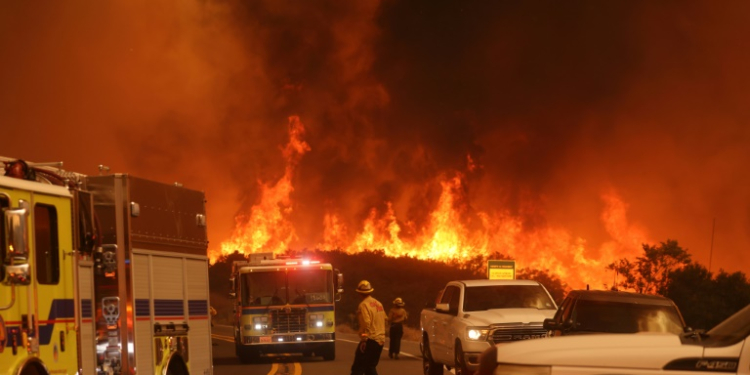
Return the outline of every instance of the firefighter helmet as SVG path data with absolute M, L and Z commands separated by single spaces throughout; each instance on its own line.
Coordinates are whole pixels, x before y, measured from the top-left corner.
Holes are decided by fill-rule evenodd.
M 393 302 L 394 305 L 399 307 L 403 307 L 405 304 L 402 299 L 403 298 L 397 297 Z
M 361 280 L 363 281 L 360 281 L 356 289 L 356 292 L 362 294 L 369 294 L 373 292 L 374 290 L 371 285 L 369 281 L 365 280 Z
M 5 165 L 5 176 L 7 176 L 22 179 L 31 180 L 35 180 L 35 173 L 24 160 L 19 159 L 11 162 Z

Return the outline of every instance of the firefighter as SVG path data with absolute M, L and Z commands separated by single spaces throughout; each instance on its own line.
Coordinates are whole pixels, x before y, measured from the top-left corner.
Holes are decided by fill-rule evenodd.
M 390 324 L 390 335 L 389 358 L 399 359 L 400 347 L 401 341 L 403 334 L 403 323 L 408 317 L 408 313 L 404 308 L 405 304 L 402 299 L 399 297 L 393 301 L 393 307 L 389 310 L 388 317 L 388 321 Z
M 214 325 L 214 319 L 217 315 L 218 313 L 216 309 L 211 306 L 209 306 L 210 310 L 210 314 L 211 324 L 212 328 Z
M 360 296 L 362 300 L 358 306 L 357 310 L 357 314 L 359 325 L 360 342 L 356 350 L 351 370 L 351 375 L 377 375 L 376 367 L 379 361 L 385 341 L 385 330 L 386 316 L 382 304 L 370 295 L 374 290 L 368 280 L 362 280 L 357 286 L 356 291 Z

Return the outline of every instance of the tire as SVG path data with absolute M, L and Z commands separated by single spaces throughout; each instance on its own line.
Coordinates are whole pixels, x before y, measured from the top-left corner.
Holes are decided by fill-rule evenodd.
M 336 355 L 335 352 L 335 343 L 326 343 L 321 351 L 321 355 L 325 361 L 331 361 L 335 360 Z
M 173 358 L 170 362 L 166 372 L 167 375 L 188 375 L 188 371 L 186 365 L 182 360 L 178 358 Z
M 423 375 L 443 375 L 443 365 L 433 361 L 430 350 L 429 343 L 426 337 L 423 337 L 422 345 L 423 351 Z
M 24 367 L 24 368 L 20 375 L 42 375 L 46 373 L 42 370 L 40 370 L 40 366 L 36 363 L 31 363 Z
M 461 343 L 457 341 L 455 346 L 454 353 L 455 375 L 471 375 L 474 373 L 469 370 L 467 365 L 465 359 Z

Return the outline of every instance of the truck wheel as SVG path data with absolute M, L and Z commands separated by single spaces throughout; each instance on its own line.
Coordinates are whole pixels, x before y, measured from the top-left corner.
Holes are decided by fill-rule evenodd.
M 169 375 L 188 375 L 188 371 L 186 366 L 184 362 L 178 358 L 174 358 L 176 359 L 171 360 L 167 369 L 166 374 Z
M 424 375 L 443 375 L 443 365 L 433 361 L 430 349 L 428 340 L 423 336 L 423 372 Z
M 321 355 L 322 356 L 324 360 L 329 361 L 335 360 L 335 343 L 325 343 L 323 347 Z
M 469 370 L 465 359 L 461 343 L 458 340 L 456 343 L 454 357 L 455 371 L 455 375 L 471 375 L 474 373 Z
M 32 363 L 25 365 L 21 373 L 21 375 L 42 375 L 47 373 L 42 369 L 40 369 L 40 365 L 39 364 L 35 362 L 36 363 Z

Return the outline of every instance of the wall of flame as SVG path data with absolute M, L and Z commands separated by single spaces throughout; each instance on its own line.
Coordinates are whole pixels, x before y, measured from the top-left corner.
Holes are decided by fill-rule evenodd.
M 750 195 L 747 191 L 750 163 L 749 96 L 748 1 L 725 1 L 720 8 L 707 2 L 583 2 L 562 4 L 529 2 L 338 1 L 306 2 L 218 0 L 177 2 L 136 0 L 126 2 L 66 3 L 3 2 L 0 6 L 0 154 L 37 161 L 64 161 L 67 169 L 96 175 L 99 163 L 121 172 L 206 190 L 209 236 L 214 256 L 235 247 L 247 252 L 265 249 L 339 247 L 351 252 L 378 246 L 390 255 L 469 260 L 474 254 L 507 254 L 524 266 L 547 268 L 567 278 L 610 280 L 601 267 L 613 258 L 638 254 L 641 243 L 677 239 L 699 262 L 735 272 L 750 265 Z

